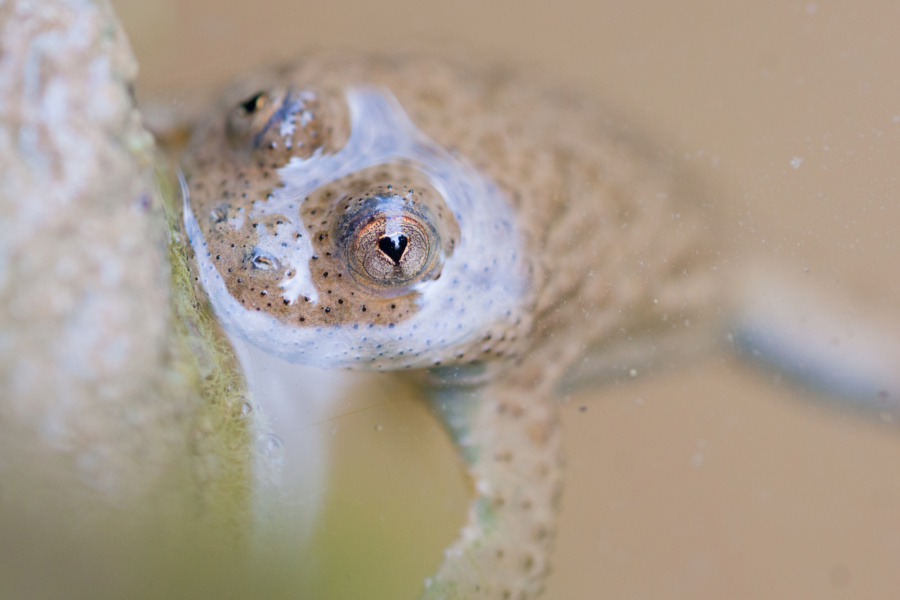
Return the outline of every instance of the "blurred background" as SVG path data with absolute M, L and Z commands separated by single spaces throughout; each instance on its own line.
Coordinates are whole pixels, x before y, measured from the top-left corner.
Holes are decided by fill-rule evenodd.
M 536 3 L 467 0 L 429 3 L 412 1 L 196 0 L 116 0 L 115 5 L 140 61 L 139 98 L 178 107 L 261 63 L 293 57 L 310 48 L 348 48 L 366 51 L 415 50 L 487 63 L 502 62 L 521 66 L 539 82 L 595 95 L 687 161 L 718 199 L 726 230 L 735 242 L 730 264 L 776 264 L 787 276 L 816 283 L 845 316 L 880 315 L 887 333 L 900 340 L 900 185 L 897 180 L 900 149 L 899 4 L 895 2 L 659 0 Z M 815 397 L 725 356 L 682 370 L 570 397 L 563 410 L 569 474 L 547 598 L 900 598 L 900 430 L 891 423 L 863 420 L 817 403 Z M 332 419 L 322 427 L 335 432 L 330 500 L 319 528 L 320 580 L 309 597 L 337 597 L 412 598 L 456 532 L 465 506 L 465 481 L 453 468 L 452 452 L 427 415 L 407 416 L 396 405 Z M 423 493 L 415 472 L 440 480 Z M 413 460 L 434 452 L 433 463 Z M 392 440 L 373 451 L 373 440 Z

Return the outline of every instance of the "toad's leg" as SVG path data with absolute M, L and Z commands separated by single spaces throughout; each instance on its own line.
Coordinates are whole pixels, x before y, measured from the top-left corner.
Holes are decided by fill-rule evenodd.
M 737 283 L 726 288 L 713 310 L 698 312 L 690 327 L 672 329 L 648 324 L 628 330 L 627 339 L 602 340 L 571 365 L 562 379 L 560 389 L 564 392 L 589 386 L 604 386 L 611 382 L 692 362 L 715 353 L 733 353 L 747 361 L 811 391 L 834 407 L 882 419 L 894 419 L 900 416 L 900 325 L 896 318 L 861 298 L 842 298 L 837 290 L 806 280 L 796 283 L 773 268 L 748 268 Z
M 744 357 L 805 387 L 821 394 L 836 406 L 883 418 L 900 417 L 900 324 L 888 315 L 878 313 L 878 307 L 867 307 L 858 299 L 842 298 L 832 290 L 805 281 L 799 285 L 769 270 L 762 272 L 748 270 L 730 329 L 736 350 Z
M 476 486 L 476 497 L 470 505 L 467 524 L 458 540 L 445 551 L 445 559 L 435 576 L 426 581 L 425 599 L 532 598 L 540 593 L 548 565 L 562 480 L 561 435 L 549 385 L 522 385 L 506 381 L 476 388 L 454 387 L 435 388 L 431 401 L 460 448 Z

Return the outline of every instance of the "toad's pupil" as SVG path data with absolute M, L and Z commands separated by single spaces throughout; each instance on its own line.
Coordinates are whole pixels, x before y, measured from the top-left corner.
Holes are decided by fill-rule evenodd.
M 247 100 L 241 103 L 242 107 L 247 114 L 252 114 L 257 111 L 260 107 L 264 99 L 265 94 L 263 92 L 259 92 Z
M 386 235 L 381 237 L 378 242 L 379 249 L 390 259 L 394 262 L 395 265 L 399 265 L 407 246 L 408 242 L 407 236 L 403 234 L 391 236 Z

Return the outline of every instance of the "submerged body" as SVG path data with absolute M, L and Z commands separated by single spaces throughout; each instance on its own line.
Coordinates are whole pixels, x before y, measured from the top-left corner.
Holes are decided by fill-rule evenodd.
M 590 105 L 546 94 L 505 71 L 473 72 L 426 60 L 323 56 L 239 82 L 199 127 L 185 155 L 185 227 L 197 259 L 199 279 L 225 329 L 235 337 L 282 360 L 328 368 L 401 369 L 424 373 L 428 398 L 462 448 L 477 490 L 466 527 L 426 591 L 428 597 L 534 597 L 546 572 L 561 482 L 561 460 L 554 391 L 583 356 L 606 356 L 651 332 L 693 332 L 702 321 L 717 322 L 720 310 L 713 292 L 716 255 L 702 207 L 666 161 Z

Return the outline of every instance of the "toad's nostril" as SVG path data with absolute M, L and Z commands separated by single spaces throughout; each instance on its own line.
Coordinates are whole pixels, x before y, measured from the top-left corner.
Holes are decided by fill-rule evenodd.
M 395 265 L 399 265 L 401 259 L 406 249 L 408 242 L 407 236 L 403 234 L 392 236 L 382 236 L 378 242 L 379 249 L 389 258 L 393 261 Z

